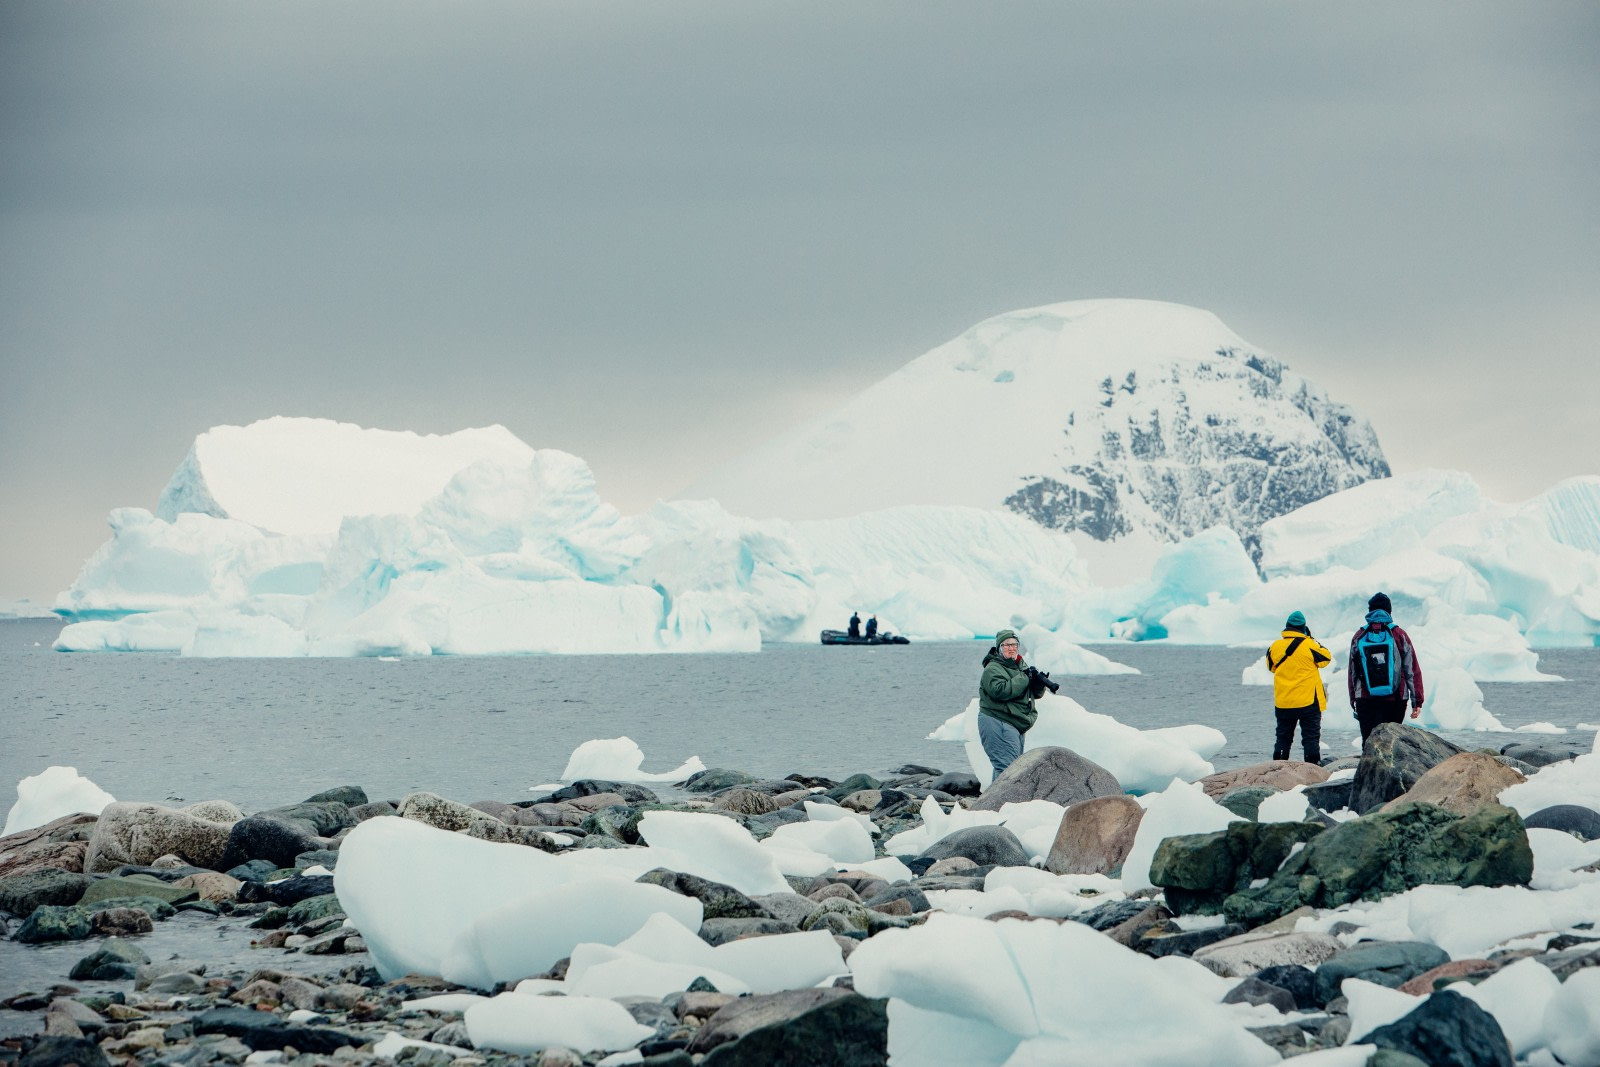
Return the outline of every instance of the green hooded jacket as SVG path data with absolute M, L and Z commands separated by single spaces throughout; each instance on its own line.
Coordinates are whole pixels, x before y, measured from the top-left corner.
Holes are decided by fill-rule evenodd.
M 996 645 L 989 650 L 983 661 L 984 666 L 979 687 L 979 712 L 995 717 L 1025 734 L 1036 723 L 1037 715 L 1030 680 L 1026 673 L 1026 664 L 1020 654 L 1016 660 L 1008 662 L 999 652 L 999 644 L 1009 637 L 1016 637 L 1014 631 L 1002 630 L 996 636 Z

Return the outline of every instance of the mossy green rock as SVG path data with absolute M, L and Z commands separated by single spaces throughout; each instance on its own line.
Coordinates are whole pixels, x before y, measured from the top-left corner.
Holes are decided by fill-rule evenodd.
M 1264 887 L 1240 890 L 1225 899 L 1224 914 L 1232 921 L 1255 927 L 1304 905 L 1329 909 L 1359 899 L 1376 899 L 1426 884 L 1473 886 L 1528 885 L 1534 861 L 1522 820 L 1515 811 L 1493 803 L 1462 817 L 1432 805 L 1415 803 L 1345 822 L 1318 835 L 1283 864 Z
M 66 906 L 43 905 L 37 907 L 13 936 L 14 941 L 27 944 L 38 944 L 86 939 L 92 934 L 91 912 L 89 908 L 80 905 Z
M 327 894 L 308 898 L 297 903 L 288 909 L 285 920 L 287 924 L 298 926 L 331 916 L 344 914 L 344 910 L 335 894 Z
M 1151 864 L 1151 881 L 1165 890 L 1167 905 L 1176 914 L 1220 914 L 1226 897 L 1249 886 L 1252 881 L 1273 876 L 1297 844 L 1310 841 L 1325 831 L 1321 824 L 1239 822 L 1213 833 L 1168 838 L 1159 845 Z
M 153 876 L 136 874 L 97 879 L 85 892 L 79 902 L 85 905 L 107 900 L 132 897 L 150 897 L 172 904 L 198 899 L 198 893 L 194 889 L 178 887 Z

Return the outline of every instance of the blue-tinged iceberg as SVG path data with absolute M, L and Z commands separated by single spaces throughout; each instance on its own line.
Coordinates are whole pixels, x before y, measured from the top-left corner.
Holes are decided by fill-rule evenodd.
M 198 655 L 405 655 L 549 652 L 756 651 L 764 641 L 809 640 L 856 608 L 877 611 L 884 627 L 925 637 L 968 638 L 1022 620 L 1057 629 L 1088 581 L 1067 537 L 1008 514 L 956 507 L 906 507 L 830 522 L 754 521 L 731 516 L 713 502 L 667 502 L 640 516 L 625 516 L 601 500 L 587 464 L 566 452 L 529 449 L 499 427 L 436 438 L 372 430 L 316 419 L 273 419 L 203 434 L 162 497 L 161 515 L 126 507 L 111 515 L 112 537 L 88 562 L 55 609 L 71 621 L 56 645 L 63 650 L 174 651 Z M 350 485 L 349 505 L 341 505 L 333 486 Z M 303 513 L 292 488 L 309 485 Z M 382 492 L 362 489 L 362 479 L 383 480 Z

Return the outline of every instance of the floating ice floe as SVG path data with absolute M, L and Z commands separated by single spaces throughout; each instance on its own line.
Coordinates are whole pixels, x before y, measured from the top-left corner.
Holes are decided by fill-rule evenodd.
M 1048 746 L 1066 747 L 1110 771 L 1126 791 L 1137 793 L 1159 791 L 1175 780 L 1194 781 L 1214 772 L 1213 765 L 1206 761 L 1226 744 L 1225 735 L 1209 726 L 1193 725 L 1145 731 L 1120 723 L 1111 716 L 1092 713 L 1070 697 L 1048 693 L 1037 700 L 1038 720 L 1024 736 L 1025 750 Z M 929 735 L 928 740 L 964 741 L 968 760 L 981 785 L 988 786 L 994 774 L 978 735 L 978 701 L 973 699 L 964 712 L 952 717 Z
M 115 802 L 115 798 L 78 772 L 75 767 L 51 766 L 38 774 L 22 778 L 17 784 L 17 799 L 10 809 L 0 836 L 5 836 L 42 826 L 64 816 L 79 813 L 98 815 L 105 806 Z
M 706 768 L 698 756 L 692 756 L 676 769 L 656 773 L 642 771 L 644 753 L 631 738 L 624 736 L 611 739 L 593 739 L 582 743 L 574 750 L 561 776 L 562 780 L 569 782 L 582 779 L 594 779 L 629 782 L 673 782 L 680 781 Z

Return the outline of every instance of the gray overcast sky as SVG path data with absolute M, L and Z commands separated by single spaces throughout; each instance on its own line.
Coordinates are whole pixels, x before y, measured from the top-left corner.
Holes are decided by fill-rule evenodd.
M 7 0 L 0 8 L 0 596 L 50 598 L 105 536 L 112 506 L 151 506 L 196 432 L 276 414 L 308 414 L 431 433 L 500 422 L 535 446 L 572 450 L 592 463 L 607 498 L 632 511 L 674 493 L 727 454 L 833 404 L 986 316 L 1033 304 L 1109 295 L 1201 305 L 1371 417 L 1396 468 L 1460 467 L 1507 500 L 1600 466 L 1600 5 L 1591 0 L 1409 3 L 668 3 L 107 3 Z

